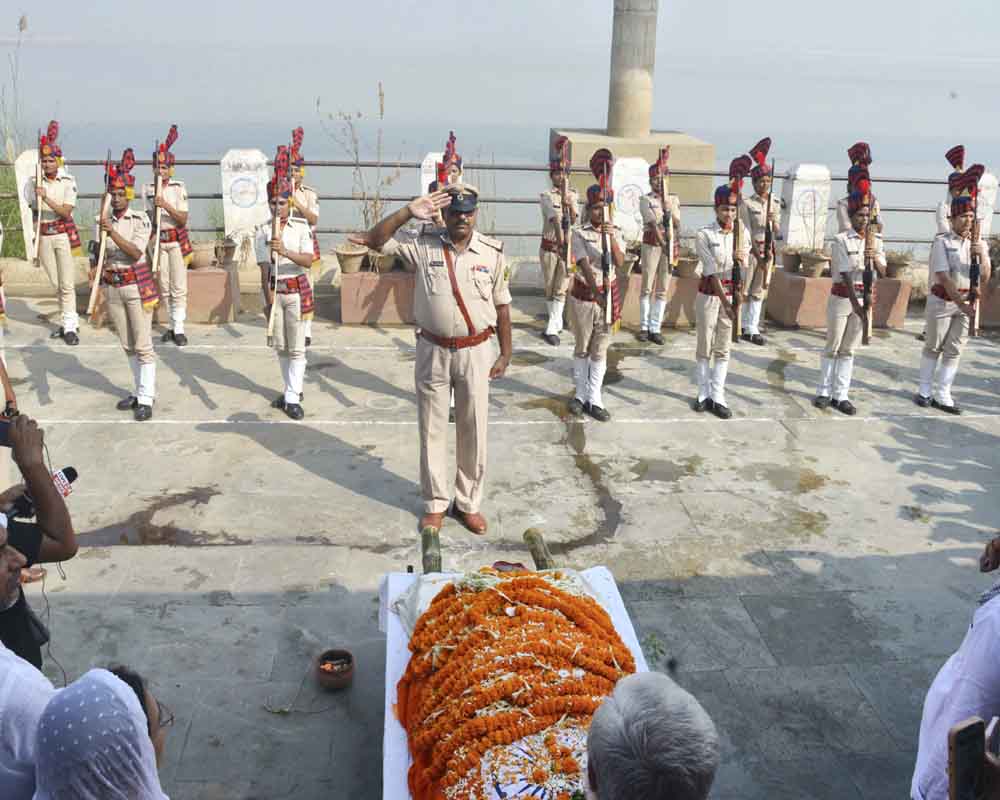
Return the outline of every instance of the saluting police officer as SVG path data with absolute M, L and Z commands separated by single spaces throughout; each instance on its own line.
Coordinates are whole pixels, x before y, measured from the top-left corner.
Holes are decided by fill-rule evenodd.
M 951 206 L 951 232 L 937 237 L 931 247 L 930 268 L 933 280 L 926 307 L 926 337 L 920 368 L 920 382 L 915 401 L 919 407 L 930 406 L 951 414 L 962 413 L 950 394 L 967 337 L 973 308 L 969 301 L 969 271 L 972 261 L 972 234 L 974 219 L 975 197 L 978 191 L 978 181 L 984 171 L 982 165 L 975 165 L 964 173 L 958 173 L 949 181 L 956 194 Z M 979 241 L 980 287 L 984 287 L 990 276 L 991 264 L 987 243 L 983 240 Z
M 737 217 L 738 189 L 728 184 L 717 187 L 714 196 L 716 220 L 698 231 L 696 239 L 696 250 L 702 269 L 702 275 L 695 304 L 697 342 L 696 347 L 696 371 L 697 397 L 693 407 L 698 412 L 709 410 L 722 419 L 729 419 L 733 414 L 726 405 L 725 390 L 735 312 L 732 302 L 733 296 L 732 271 L 734 263 L 733 240 L 736 225 L 744 225 Z M 745 227 L 741 232 L 741 250 L 734 256 L 741 268 L 748 262 L 750 243 Z
M 821 358 L 821 379 L 814 405 L 821 409 L 832 407 L 851 417 L 857 410 L 848 397 L 853 370 L 854 353 L 862 338 L 863 311 L 859 295 L 864 289 L 862 279 L 866 260 L 871 259 L 875 269 L 880 276 L 885 274 L 886 261 L 882 236 L 875 233 L 873 251 L 867 251 L 867 230 L 874 199 L 865 180 L 858 183 L 861 190 L 853 192 L 848 199 L 852 223 L 852 230 L 837 234 L 833 242 L 831 273 L 833 280 L 827 310 L 827 337 L 824 352 Z
M 478 191 L 474 186 L 459 183 L 416 199 L 383 220 L 364 235 L 351 237 L 353 242 L 399 255 L 410 270 L 416 272 L 414 308 L 417 330 L 415 374 L 420 440 L 420 479 L 425 511 L 419 528 L 439 531 L 446 513 L 450 513 L 474 534 L 485 534 L 488 524 L 480 512 L 486 473 L 489 381 L 504 375 L 512 355 L 509 278 L 502 242 L 475 231 Z M 455 475 L 454 501 L 447 485 L 447 444 L 449 393 L 453 387 L 455 397 L 457 470 Z M 403 241 L 390 238 L 411 219 L 431 220 L 438 209 L 443 210 L 445 229 L 424 226 L 418 235 Z M 497 358 L 490 339 L 496 332 L 501 350 Z
M 42 182 L 36 193 L 35 182 L 31 183 L 30 200 L 33 208 L 41 208 L 41 240 L 36 243 L 39 261 L 51 283 L 56 289 L 60 312 L 60 327 L 51 338 L 62 338 L 67 345 L 75 345 L 79 343 L 75 285 L 76 267 L 74 256 L 82 255 L 81 240 L 72 215 L 77 201 L 77 185 L 74 177 L 65 170 L 62 152 L 57 142 L 59 127 L 54 119 L 39 140 L 39 154 L 42 170 Z

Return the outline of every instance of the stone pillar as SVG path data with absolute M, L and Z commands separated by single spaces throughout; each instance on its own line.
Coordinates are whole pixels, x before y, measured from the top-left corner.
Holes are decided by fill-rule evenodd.
M 607 133 L 611 137 L 644 138 L 649 136 L 653 98 L 653 74 L 655 58 L 658 0 L 614 0 L 614 9 Z

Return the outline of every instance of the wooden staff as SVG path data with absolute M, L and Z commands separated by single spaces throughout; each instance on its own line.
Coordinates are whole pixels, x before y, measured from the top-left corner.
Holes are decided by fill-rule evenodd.
M 980 312 L 979 293 L 981 277 L 981 265 L 980 242 L 981 237 L 980 222 L 978 215 L 978 185 L 974 189 L 973 202 L 974 216 L 971 235 L 968 301 L 972 310 L 969 320 L 969 337 L 978 337 L 980 321 Z
M 153 169 L 154 173 L 154 193 L 155 216 L 155 239 L 152 260 L 152 269 L 155 273 L 159 268 L 159 264 L 160 248 L 161 244 L 160 239 L 162 227 L 162 208 L 155 204 L 156 201 L 160 199 L 162 188 L 162 181 L 159 169 L 159 142 L 157 141 L 154 147 Z
M 287 178 L 290 149 L 278 154 L 275 160 L 274 171 L 274 190 L 275 207 L 272 216 L 271 241 L 276 240 L 280 234 L 280 216 L 278 212 L 278 202 L 282 181 Z M 271 267 L 272 273 L 270 287 L 272 291 L 266 338 L 268 346 L 273 345 L 276 316 L 276 308 L 278 281 L 278 255 L 272 248 L 271 255 Z
M 87 316 L 92 318 L 97 303 L 103 267 L 107 245 L 107 234 L 102 228 L 100 234 L 98 257 L 93 281 L 87 308 Z M 110 210 L 111 195 L 110 189 L 111 152 L 109 148 L 105 166 L 105 190 L 100 212 L 99 223 L 107 216 Z
M 608 197 L 608 192 L 610 188 L 614 158 L 610 150 L 602 148 L 595 152 L 590 161 L 591 170 L 600 185 L 603 210 L 602 225 L 607 225 L 610 220 Z M 610 328 L 613 322 L 613 295 L 610 276 L 612 267 L 611 260 L 610 242 L 608 235 L 602 232 L 602 274 L 605 296 L 605 306 L 604 310 L 605 324 Z
M 35 268 L 40 266 L 40 249 L 42 218 L 42 202 L 40 194 L 43 182 L 42 157 L 41 147 L 39 146 L 38 155 L 35 172 L 35 212 L 36 218 L 35 223 L 33 249 L 33 260 Z M 38 140 L 40 146 L 41 141 L 40 129 L 38 135 Z
M 863 287 L 862 302 L 863 314 L 862 345 L 869 345 L 873 334 L 873 299 L 875 236 L 874 209 L 875 198 L 869 189 L 869 215 L 865 235 L 865 251 L 864 268 L 862 278 Z

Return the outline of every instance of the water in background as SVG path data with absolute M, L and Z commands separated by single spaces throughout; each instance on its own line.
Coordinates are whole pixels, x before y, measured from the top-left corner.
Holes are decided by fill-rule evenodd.
M 946 193 L 943 186 L 879 184 L 879 176 L 945 179 L 950 169 L 942 154 L 958 140 L 908 137 L 872 139 L 874 188 L 882 206 L 936 206 Z M 849 164 L 845 151 L 854 140 L 820 134 L 783 140 L 779 131 L 720 131 L 707 129 L 688 132 L 716 145 L 717 169 L 726 169 L 731 158 L 747 150 L 761 135 L 769 134 L 776 140 L 772 149 L 779 174 L 795 163 L 806 161 L 827 164 L 835 175 L 845 175 Z M 127 145 L 135 147 L 138 158 L 150 158 L 156 139 L 164 137 L 169 124 L 101 125 L 75 126 L 65 119 L 61 135 L 62 146 L 82 192 L 100 192 L 101 168 L 72 167 L 73 158 L 104 158 L 109 144 L 116 159 Z M 466 161 L 541 165 L 547 160 L 548 127 L 463 125 L 456 130 L 458 150 Z M 258 148 L 272 156 L 277 144 L 287 142 L 291 125 L 201 125 L 180 123 L 180 138 L 173 148 L 179 159 L 218 159 L 228 148 Z M 387 123 L 383 128 L 385 161 L 420 161 L 428 151 L 441 151 L 449 129 Z M 477 184 L 484 195 L 507 197 L 535 197 L 549 185 L 544 173 L 472 171 L 465 179 Z M 480 229 L 535 231 L 542 222 L 537 204 L 484 206 L 480 216 Z M 307 129 L 303 149 L 308 160 L 347 160 L 349 154 L 332 136 L 338 125 L 315 117 L 296 121 Z M 886 237 L 929 239 L 936 233 L 933 213 L 886 213 Z M 322 193 L 348 195 L 352 190 L 352 177 L 349 169 L 310 168 L 306 180 Z M 358 228 L 362 217 L 355 202 L 325 201 L 321 210 L 321 227 Z M 177 173 L 192 193 L 219 192 L 219 167 L 181 167 Z M 208 227 L 221 221 L 221 201 L 192 201 L 192 227 Z M 969 162 L 994 163 L 995 142 L 965 139 Z M 419 191 L 418 171 L 406 168 L 386 194 L 411 195 Z M 506 251 L 515 257 L 537 254 L 537 238 L 507 238 Z M 682 212 L 684 232 L 693 231 L 710 220 L 710 209 L 684 208 Z M 360 125 L 362 159 L 375 159 L 375 130 L 372 125 Z M 889 245 L 897 249 L 912 248 L 918 256 L 926 255 L 926 245 Z M 324 253 L 344 237 L 321 236 Z M 84 200 L 80 210 L 93 214 L 98 203 Z M 149 167 L 136 167 L 137 179 L 149 180 Z M 837 181 L 832 196 L 837 199 L 845 193 L 844 183 Z M 195 238 L 213 238 L 211 234 L 197 234 Z

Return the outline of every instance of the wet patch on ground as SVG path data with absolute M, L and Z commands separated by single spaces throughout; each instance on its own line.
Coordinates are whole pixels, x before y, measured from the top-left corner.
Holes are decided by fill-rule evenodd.
M 661 459 L 639 459 L 630 469 L 636 480 L 675 483 L 684 477 L 690 477 L 697 474 L 703 462 L 703 457 L 695 455 L 678 462 Z

